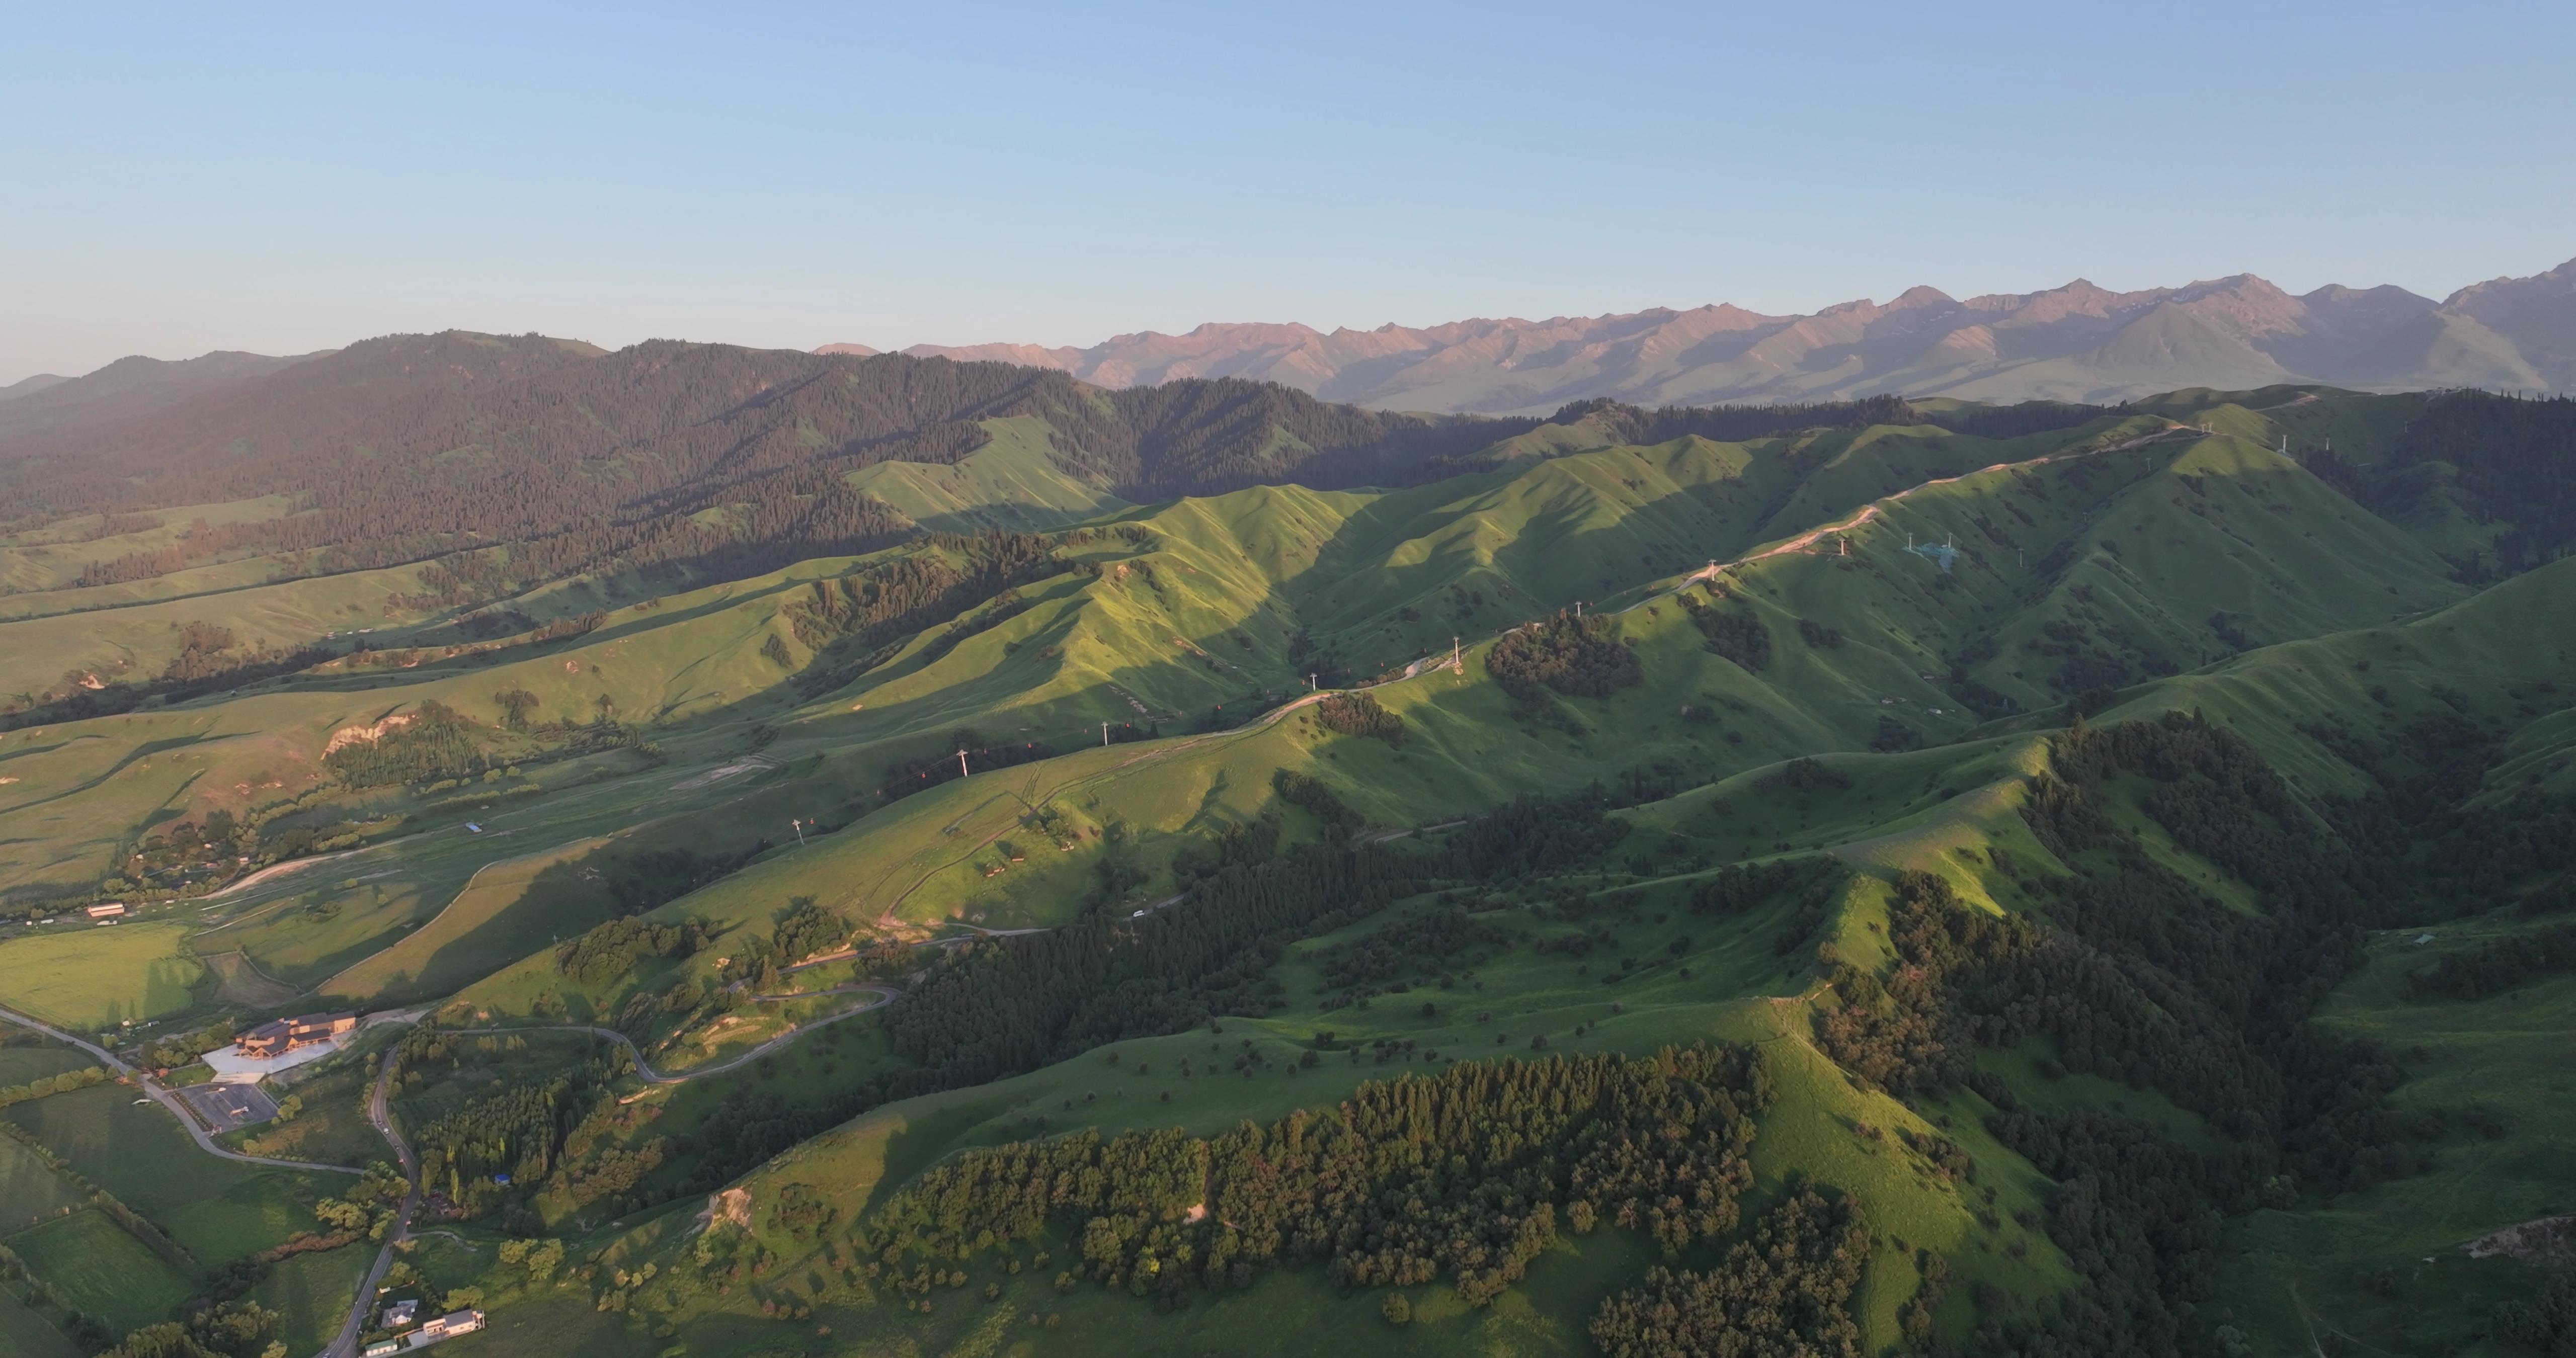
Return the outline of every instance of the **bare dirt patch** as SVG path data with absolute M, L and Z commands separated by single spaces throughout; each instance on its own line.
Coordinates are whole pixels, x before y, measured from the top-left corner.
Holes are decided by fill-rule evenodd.
M 2576 1256 L 2576 1216 L 2563 1215 L 2538 1219 L 2502 1229 L 2472 1241 L 2463 1247 L 2472 1258 L 2485 1258 L 2501 1255 L 2533 1262 L 2546 1262 Z

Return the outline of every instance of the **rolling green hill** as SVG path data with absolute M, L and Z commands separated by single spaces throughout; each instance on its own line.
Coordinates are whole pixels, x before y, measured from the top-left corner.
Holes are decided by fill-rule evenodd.
M 1603 1352 L 1655 1314 L 1695 1335 L 1873 1353 L 2504 1352 L 2489 1312 L 2540 1285 L 2535 1262 L 2458 1246 L 2564 1209 L 2563 1096 L 2541 1072 L 2576 833 L 2567 672 L 2576 587 L 2547 495 L 2503 516 L 2553 412 L 2302 389 L 2182 392 L 2114 410 L 1877 405 L 1799 417 L 1588 406 L 1506 428 L 1386 424 L 1216 386 L 1104 406 L 1072 384 L 959 405 L 938 368 L 832 363 L 755 420 L 758 466 L 648 494 L 654 516 L 742 548 L 679 558 L 510 540 L 394 563 L 296 557 L 255 536 L 185 569 L 67 588 L 83 569 L 183 546 L 169 525 L 66 517 L 16 528 L 0 648 L 31 692 L 0 748 L 0 1003 L 87 1027 L 422 1006 L 431 1026 L 392 1037 L 396 1112 L 458 1205 L 453 1236 L 405 1256 L 432 1288 L 475 1289 L 496 1325 L 457 1354 L 570 1343 L 621 1353 L 1215 1351 Z M 1803 1307 L 1794 1325 L 1712 1279 L 1760 1276 L 1758 1235 Z M 846 422 L 895 424 L 955 456 L 849 455 Z M 775 529 L 789 504 L 865 503 L 864 534 Z M 569 1264 L 539 1278 L 498 1242 L 556 1238 Z M 554 352 L 509 383 L 569 380 L 604 358 Z M 768 359 L 671 351 L 658 360 L 756 375 Z M 564 1024 L 622 1031 L 662 1081 Z M 74 912 L 108 898 L 141 918 L 98 929 Z M 48 685 L 123 659 L 119 688 Z

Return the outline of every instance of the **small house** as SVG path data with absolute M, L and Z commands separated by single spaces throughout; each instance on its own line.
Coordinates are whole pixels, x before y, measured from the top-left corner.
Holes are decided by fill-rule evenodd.
M 485 1315 L 478 1310 L 468 1309 L 430 1320 L 420 1328 L 420 1337 L 424 1340 L 442 1339 L 479 1330 L 484 1326 Z
M 386 1358 L 401 1351 L 405 1346 L 404 1341 L 398 1338 L 390 1338 L 367 1345 L 363 1351 L 363 1358 Z
M 406 1299 L 389 1305 L 384 1310 L 379 1328 L 390 1331 L 398 1332 L 410 1329 L 415 1325 L 419 1303 L 418 1299 Z

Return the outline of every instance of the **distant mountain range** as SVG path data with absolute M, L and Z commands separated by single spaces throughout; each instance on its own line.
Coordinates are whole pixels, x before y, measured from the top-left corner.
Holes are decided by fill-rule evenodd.
M 2191 387 L 2244 389 L 2289 382 L 2322 382 L 2371 391 L 2463 386 L 2525 390 L 2576 387 L 2576 259 L 2542 274 L 2470 285 L 2440 303 L 2401 288 L 2328 286 L 2296 296 L 2253 274 L 2133 292 L 2110 292 L 2081 279 L 2050 291 L 1957 298 L 1919 286 L 1886 303 L 1851 301 L 1808 315 L 1768 316 L 1729 305 L 1547 320 L 1475 319 L 1424 328 L 1320 331 L 1297 323 L 1209 323 L 1181 335 L 1129 333 L 1086 348 L 999 343 L 959 347 L 913 345 L 902 353 L 1052 368 L 1104 387 L 1148 386 L 1184 377 L 1241 377 L 1285 384 L 1329 400 L 1386 409 L 1500 414 L 1548 412 L 1570 401 L 1606 396 L 1641 405 L 1812 401 L 1891 393 L 2002 402 L 2038 398 L 2102 403 Z M 866 345 L 834 344 L 818 352 L 874 354 Z

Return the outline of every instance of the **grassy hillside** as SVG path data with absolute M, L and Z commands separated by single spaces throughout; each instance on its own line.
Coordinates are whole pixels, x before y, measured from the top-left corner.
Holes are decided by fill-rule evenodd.
M 1933 1335 L 1980 1353 L 2057 1322 L 2275 1353 L 2399 1323 L 2464 1344 L 2529 1269 L 2493 1259 L 2383 1285 L 2380 1270 L 2557 1208 L 2556 1107 L 2514 996 L 2427 1000 L 2404 980 L 2418 960 L 2544 931 L 2512 906 L 2550 891 L 2574 726 L 2558 684 L 2576 622 L 2576 565 L 2563 561 L 2473 591 L 2437 529 L 2384 517 L 2278 438 L 2397 449 L 2403 401 L 2278 389 L 2194 393 L 1999 439 L 1910 424 L 1625 444 L 1633 412 L 1534 427 L 1447 479 L 1387 489 L 1271 485 L 1135 506 L 1059 459 L 1061 423 L 1005 413 L 950 462 L 879 461 L 835 474 L 940 534 L 708 583 L 692 568 L 572 578 L 371 634 L 384 649 L 130 711 L 0 733 L 0 907 L 33 918 L 111 896 L 139 919 L 28 927 L 1 941 L 1 1001 L 81 1026 L 423 1003 L 452 1025 L 614 1025 L 685 1083 L 643 1084 L 589 1038 L 406 1040 L 399 1116 L 460 1171 L 461 1237 L 417 1256 L 438 1286 L 479 1288 L 500 1323 L 466 1344 L 745 1354 L 809 1339 L 843 1351 L 1304 1350 L 1318 1336 L 1371 1351 L 1582 1352 L 1655 1264 L 1708 1271 L 1810 1183 L 1861 1204 L 1870 1238 L 1826 1305 L 1872 1353 Z M 1085 1130 L 1200 1138 L 1368 1104 L 1371 1082 L 1554 1058 L 1637 1058 L 1702 1041 L 1761 1053 L 1739 1220 L 1663 1250 L 1640 1226 L 1559 1224 L 1498 1296 L 1415 1275 L 1394 1325 L 1380 1284 L 1338 1281 L 1321 1247 L 1208 1292 L 1054 1279 L 1097 1243 L 1068 1215 L 1021 1239 L 941 1242 L 934 1291 L 907 1291 L 923 1250 L 872 1235 L 931 1169 Z M 238 1257 L 303 1219 L 310 1185 L 263 1173 L 176 1183 L 107 1147 L 175 1129 L 106 1088 L 19 1104 L 8 1114 L 207 1259 Z M 98 637 L 213 600 L 291 636 L 328 620 L 309 601 L 392 567 L 102 611 Z M 573 1264 L 545 1279 L 498 1262 L 501 1236 L 564 1238 Z M 330 1309 L 300 1270 L 262 1283 L 318 1335 Z M 2520 1091 L 2490 1134 L 2469 1071 Z M 2395 1055 L 2296 1045 L 2313 1032 L 2374 1037 Z M 345 1078 L 324 1131 L 364 1137 Z M 1165 1240 L 1212 1249 L 1211 1227 L 1172 1215 Z M 750 501 L 700 511 L 749 532 Z M 77 630 L 72 613 L 0 625 Z

